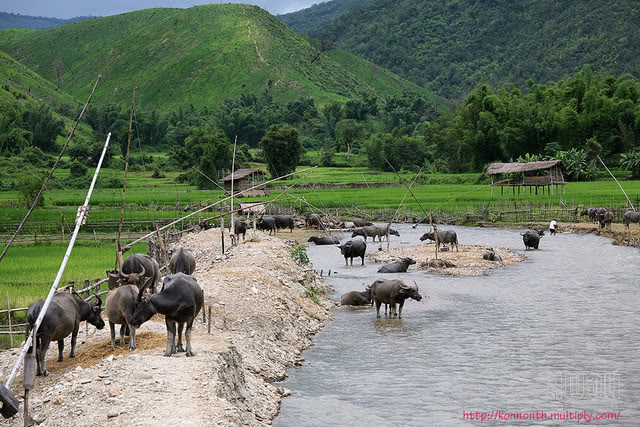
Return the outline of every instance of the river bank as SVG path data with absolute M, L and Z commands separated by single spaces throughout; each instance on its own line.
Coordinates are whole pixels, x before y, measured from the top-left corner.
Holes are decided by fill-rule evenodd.
M 47 378 L 38 377 L 30 399 L 31 415 L 37 423 L 49 425 L 153 425 L 159 424 L 202 425 L 267 425 L 279 412 L 281 397 L 288 394 L 287 390 L 272 383 L 286 378 L 288 368 L 303 364 L 302 352 L 311 345 L 311 337 L 321 329 L 330 316 L 329 308 L 334 305 L 323 297 L 330 290 L 311 270 L 295 263 L 290 255 L 291 245 L 283 240 L 258 233 L 221 255 L 219 228 L 186 235 L 176 245 L 192 249 L 197 260 L 196 277 L 205 294 L 205 304 L 212 307 L 211 335 L 207 333 L 207 325 L 200 315 L 194 324 L 192 340 L 196 357 L 186 358 L 183 352 L 168 358 L 163 356 L 166 339 L 165 323 L 156 316 L 139 329 L 138 349 L 131 352 L 123 345 L 111 350 L 108 326 L 99 332 L 92 327 L 87 338 L 80 332 L 76 359 L 68 359 L 69 343 L 65 347 L 65 362 L 56 363 L 57 345 L 50 346 L 47 366 L 51 373 Z M 5 379 L 15 359 L 16 350 L 0 354 L 0 366 Z M 23 425 L 22 412 L 14 418 L 2 421 L 2 425 Z M 20 375 L 14 382 L 13 391 L 16 396 L 22 396 L 22 383 Z

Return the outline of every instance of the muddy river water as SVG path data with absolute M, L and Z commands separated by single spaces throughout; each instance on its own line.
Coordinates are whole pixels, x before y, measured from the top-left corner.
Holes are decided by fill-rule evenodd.
M 412 266 L 408 274 L 377 275 L 378 265 L 365 258 L 365 267 L 355 258 L 353 267 L 346 267 L 339 250 L 331 246 L 309 246 L 308 254 L 316 270 L 334 270 L 327 280 L 335 287 L 334 299 L 351 290 L 362 290 L 377 278 L 402 278 L 408 283 L 416 281 L 424 298 L 422 302 L 406 301 L 402 320 L 376 319 L 373 308 L 337 307 L 334 318 L 314 339 L 314 345 L 304 354 L 306 361 L 302 368 L 289 370 L 290 377 L 282 384 L 294 393 L 282 401 L 281 414 L 273 423 L 277 426 L 481 425 L 473 416 L 485 416 L 484 425 L 554 425 L 577 424 L 559 417 L 593 416 L 590 425 L 640 425 L 640 252 L 636 249 L 612 245 L 608 239 L 587 235 L 564 233 L 542 238 L 539 251 L 527 251 L 527 261 L 500 269 L 482 277 L 451 277 L 422 272 Z M 520 230 L 450 227 L 458 232 L 460 244 L 476 244 L 524 250 Z M 392 246 L 412 246 L 427 228 L 412 229 L 407 225 L 396 225 L 401 237 L 392 237 Z M 619 420 L 596 421 L 602 412 L 619 414 Z M 349 236 L 340 234 L 343 243 Z

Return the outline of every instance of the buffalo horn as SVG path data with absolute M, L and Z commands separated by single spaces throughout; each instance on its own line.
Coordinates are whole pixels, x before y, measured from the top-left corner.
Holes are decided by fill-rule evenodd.
M 406 285 L 405 283 L 401 281 L 400 283 L 400 287 L 403 289 L 411 289 L 411 286 Z
M 140 277 L 144 276 L 146 272 L 146 270 L 143 265 L 141 265 L 141 269 L 142 269 L 140 273 L 139 274 Z
M 120 278 L 124 279 L 128 279 L 129 278 L 129 274 L 123 273 L 122 270 L 119 270 L 118 273 L 120 277 Z

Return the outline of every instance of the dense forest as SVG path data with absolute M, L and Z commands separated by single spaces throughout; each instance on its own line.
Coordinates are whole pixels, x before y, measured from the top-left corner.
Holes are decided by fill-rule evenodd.
M 333 43 L 451 99 L 462 100 L 478 84 L 487 83 L 495 86 L 510 83 L 523 89 L 528 79 L 541 83 L 559 80 L 582 69 L 584 64 L 592 64 L 594 70 L 616 75 L 631 73 L 637 76 L 640 69 L 640 34 L 637 30 L 640 8 L 639 3 L 619 0 L 604 2 L 592 0 L 576 2 L 509 0 L 494 0 L 490 1 L 462 0 L 439 2 L 427 0 L 372 0 L 365 5 L 352 9 L 309 33 L 314 37 Z M 312 21 L 314 8 L 320 10 L 320 4 L 287 19 L 293 22 L 308 15 Z M 296 23 L 297 28 L 306 28 L 305 23 Z
M 307 8 L 294 12 L 276 16 L 296 32 L 306 34 L 317 28 L 324 26 L 330 21 L 348 11 L 359 7 L 371 1 L 372 0 L 333 0 L 319 3 Z

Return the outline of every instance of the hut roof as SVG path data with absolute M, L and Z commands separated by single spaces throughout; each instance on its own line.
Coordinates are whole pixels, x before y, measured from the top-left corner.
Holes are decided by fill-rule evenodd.
M 522 163 L 517 162 L 509 163 L 492 163 L 488 169 L 487 174 L 519 173 L 526 172 L 549 169 L 561 164 L 561 160 L 552 160 L 550 161 L 542 161 Z
M 239 169 L 234 172 L 234 173 L 227 176 L 223 178 L 223 181 L 231 181 L 233 176 L 234 181 L 245 177 L 255 173 L 263 174 L 264 175 L 263 171 L 259 169 Z

